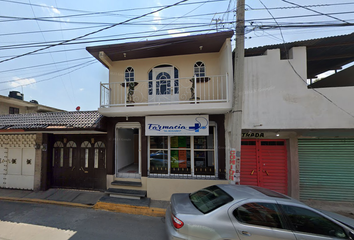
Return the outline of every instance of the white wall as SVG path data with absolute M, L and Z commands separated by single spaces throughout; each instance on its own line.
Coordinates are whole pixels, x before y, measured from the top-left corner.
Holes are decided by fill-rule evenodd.
M 317 89 L 337 105 L 338 107 L 333 104 L 324 97 L 312 90 L 307 88 L 306 79 L 306 47 L 297 47 L 290 50 L 291 59 L 280 60 L 280 49 L 268 50 L 264 56 L 248 57 L 245 58 L 245 73 L 244 92 L 243 115 L 243 129 L 274 129 L 278 130 L 285 129 L 342 129 L 354 127 L 354 118 L 339 108 L 343 108 L 354 116 L 354 108 L 351 106 L 354 99 L 354 87 Z

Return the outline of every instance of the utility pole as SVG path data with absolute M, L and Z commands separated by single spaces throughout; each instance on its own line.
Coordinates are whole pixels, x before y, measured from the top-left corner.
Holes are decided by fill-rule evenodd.
M 236 42 L 235 53 L 234 70 L 233 93 L 232 112 L 231 116 L 231 120 L 232 128 L 231 126 L 230 149 L 229 180 L 229 184 L 240 184 L 241 156 L 241 148 L 242 126 L 242 111 L 243 93 L 244 71 L 244 46 L 245 20 L 245 0 L 237 0 L 236 13 Z

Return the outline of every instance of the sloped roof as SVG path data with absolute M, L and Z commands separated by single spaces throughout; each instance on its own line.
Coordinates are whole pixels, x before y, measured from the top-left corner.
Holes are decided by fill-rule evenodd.
M 288 50 L 294 47 L 302 46 L 306 46 L 307 56 L 307 78 L 315 78 L 316 75 L 323 73 L 329 70 L 338 70 L 343 66 L 354 61 L 354 32 L 352 34 L 328 37 L 324 38 L 307 40 L 302 41 L 298 41 L 274 45 L 270 45 L 253 48 L 245 49 L 245 57 L 263 55 L 267 49 L 280 49 L 282 58 L 286 58 Z
M 104 117 L 96 111 L 78 111 L 74 112 L 56 112 L 42 113 L 20 114 L 0 115 L 0 130 L 20 129 L 27 130 L 31 130 L 58 129 L 62 130 L 75 129 L 94 129 L 99 127 L 100 120 Z

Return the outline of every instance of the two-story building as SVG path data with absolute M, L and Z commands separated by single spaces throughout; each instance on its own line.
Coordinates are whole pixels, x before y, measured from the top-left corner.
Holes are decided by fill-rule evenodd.
M 213 184 L 226 182 L 225 114 L 231 110 L 231 101 L 233 78 L 231 39 L 233 32 L 228 31 L 209 34 L 102 46 L 88 47 L 88 51 L 109 70 L 109 81 L 101 84 L 99 113 L 107 117 L 107 188 L 131 188 L 146 191 L 149 198 L 163 200 L 169 200 L 171 193 L 191 191 Z
M 35 113 L 48 112 L 62 112 L 63 110 L 43 105 L 39 104 L 37 100 L 24 101 L 24 95 L 21 93 L 17 91 L 10 91 L 8 97 L 4 96 L 0 96 L 0 115 L 15 114 Z
M 354 99 L 353 90 L 353 66 L 341 70 L 343 66 L 354 62 L 354 34 L 340 36 L 246 49 L 245 54 L 245 70 L 243 116 L 243 138 L 241 152 L 241 184 L 250 184 L 268 187 L 272 185 L 278 191 L 287 193 L 291 196 L 311 203 L 316 202 L 323 207 L 327 202 L 330 207 L 349 206 L 353 212 L 354 189 L 352 185 L 354 178 L 354 114 L 352 103 Z M 315 79 L 318 75 L 334 69 L 335 74 L 321 79 Z

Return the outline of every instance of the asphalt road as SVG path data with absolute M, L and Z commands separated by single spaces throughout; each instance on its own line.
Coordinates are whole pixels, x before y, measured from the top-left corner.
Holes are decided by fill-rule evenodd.
M 90 209 L 60 206 L 56 205 L 0 201 L 0 240 L 20 240 L 24 239 L 47 240 L 65 240 L 63 239 L 77 240 L 82 239 L 87 240 L 102 239 L 106 240 L 113 239 L 135 240 L 139 239 L 146 240 L 167 240 L 164 225 L 164 219 L 160 217 L 152 217 L 119 213 Z

